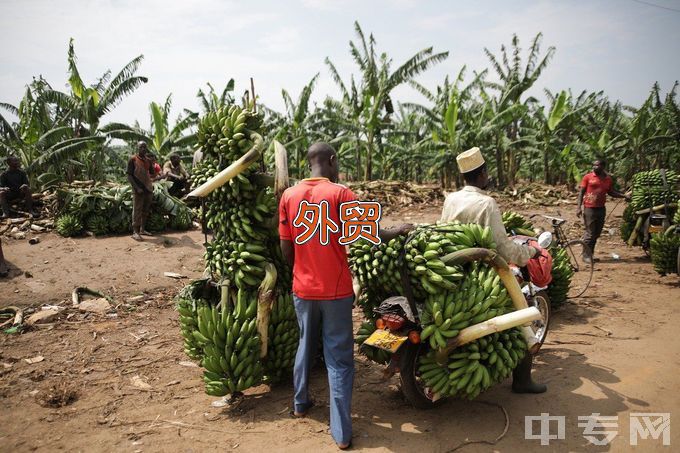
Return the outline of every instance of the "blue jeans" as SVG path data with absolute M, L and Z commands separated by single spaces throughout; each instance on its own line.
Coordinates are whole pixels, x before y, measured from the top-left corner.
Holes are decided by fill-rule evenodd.
M 330 395 L 330 426 L 332 436 L 337 443 L 349 443 L 352 437 L 351 416 L 351 400 L 354 375 L 352 314 L 353 296 L 341 299 L 323 301 L 302 299 L 294 295 L 294 303 L 300 330 L 300 339 L 294 367 L 294 406 L 296 412 L 305 412 L 311 405 L 308 389 L 310 370 L 318 348 L 319 332 L 321 330 L 324 358 L 327 367 Z

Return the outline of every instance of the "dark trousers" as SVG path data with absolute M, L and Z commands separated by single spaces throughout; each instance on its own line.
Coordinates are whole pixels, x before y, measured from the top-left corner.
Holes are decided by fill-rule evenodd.
M 600 208 L 584 208 L 584 217 L 585 231 L 583 240 L 590 249 L 591 254 L 594 254 L 596 243 L 601 234 L 604 225 L 606 214 L 606 210 L 605 206 Z
M 4 214 L 9 216 L 10 212 L 10 202 L 23 199 L 25 204 L 25 208 L 29 211 L 32 211 L 33 203 L 32 194 L 29 188 L 25 187 L 22 189 L 11 189 L 8 191 L 0 192 L 0 206 Z
M 149 215 L 153 199 L 153 192 L 144 192 L 140 194 L 133 192 L 133 232 L 138 232 L 144 229 L 145 222 Z

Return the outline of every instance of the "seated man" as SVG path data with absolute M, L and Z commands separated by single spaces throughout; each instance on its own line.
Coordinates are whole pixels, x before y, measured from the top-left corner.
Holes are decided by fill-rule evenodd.
M 458 191 L 450 194 L 445 199 L 441 221 L 446 222 L 459 221 L 463 223 L 476 223 L 484 227 L 490 227 L 497 247 L 498 254 L 508 262 L 521 266 L 526 265 L 529 259 L 541 252 L 533 247 L 515 243 L 508 238 L 503 224 L 500 210 L 495 200 L 484 192 L 489 180 L 486 164 L 479 148 L 475 147 L 458 155 L 456 159 L 461 173 L 465 181 L 465 187 Z M 528 353 L 514 371 L 512 388 L 515 393 L 541 393 L 546 391 L 546 385 L 534 383 L 531 378 L 532 356 Z
M 163 169 L 163 174 L 167 180 L 173 183 L 169 190 L 170 194 L 176 197 L 181 197 L 188 186 L 188 182 L 189 176 L 182 164 L 180 158 L 177 154 L 172 154 L 169 161 L 164 164 Z
M 14 156 L 9 156 L 6 161 L 8 165 L 8 169 L 0 175 L 0 204 L 2 208 L 2 218 L 11 217 L 10 202 L 16 200 L 23 200 L 26 208 L 31 216 L 35 216 L 33 209 L 33 200 L 28 178 L 26 173 L 20 168 L 21 164 L 18 158 Z

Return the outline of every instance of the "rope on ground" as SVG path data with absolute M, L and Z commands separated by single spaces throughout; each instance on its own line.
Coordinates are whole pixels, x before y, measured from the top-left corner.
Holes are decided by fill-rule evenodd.
M 505 419 L 505 425 L 503 430 L 493 441 L 485 440 L 473 440 L 471 441 L 467 440 L 459 444 L 455 447 L 446 452 L 449 453 L 456 451 L 468 445 L 474 444 L 478 444 L 495 445 L 506 435 L 509 429 L 509 425 L 510 421 L 508 413 L 505 408 L 501 405 L 497 403 L 490 402 L 484 401 L 471 401 L 473 402 L 497 407 L 501 409 L 504 415 Z

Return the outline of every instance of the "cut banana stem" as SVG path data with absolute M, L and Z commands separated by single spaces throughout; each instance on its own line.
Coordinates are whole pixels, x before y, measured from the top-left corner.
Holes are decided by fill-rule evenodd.
M 654 207 L 650 209 L 650 208 L 640 210 L 635 212 L 636 215 L 640 215 L 647 214 L 651 211 L 653 212 L 662 210 L 666 208 L 675 208 L 677 207 L 677 203 L 670 203 L 668 204 L 662 204 Z
M 209 180 L 188 194 L 185 198 L 196 197 L 205 197 L 247 169 L 260 158 L 263 147 L 263 138 L 258 134 L 253 132 L 250 137 L 254 141 L 252 148 L 240 158 Z
M 220 284 L 221 293 L 220 304 L 222 310 L 226 309 L 228 307 L 226 307 L 229 302 L 229 290 L 230 282 L 227 280 L 223 280 Z
M 464 329 L 454 338 L 448 341 L 446 347 L 437 352 L 437 361 L 445 364 L 451 351 L 461 346 L 488 335 L 510 329 L 542 318 L 540 311 L 535 307 L 529 307 L 520 310 L 505 314 L 471 326 Z M 531 333 L 531 329 L 527 327 L 527 328 Z M 532 332 L 531 336 L 535 339 Z M 533 345 L 528 344 L 529 348 Z
M 275 194 L 278 200 L 279 200 L 284 190 L 290 186 L 288 167 L 287 152 L 284 146 L 279 142 L 275 140 L 274 142 L 275 158 L 275 183 L 274 181 Z
M 277 271 L 275 266 L 271 263 L 267 263 L 265 267 L 265 276 L 260 285 L 258 293 L 257 320 L 257 330 L 260 336 L 261 344 L 260 355 L 261 359 L 267 355 L 268 341 L 268 332 L 270 315 L 275 296 L 273 291 L 276 284 L 277 276 Z
M 644 220 L 644 216 L 639 216 L 636 222 L 632 232 L 629 238 L 628 243 L 629 247 L 634 245 L 638 235 L 638 233 L 641 227 Z

